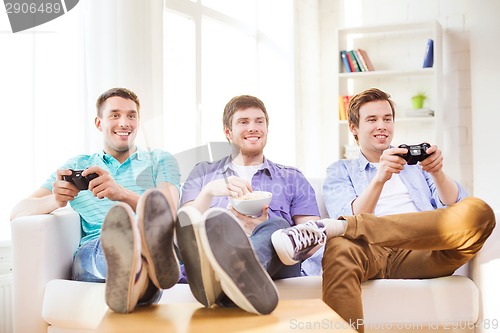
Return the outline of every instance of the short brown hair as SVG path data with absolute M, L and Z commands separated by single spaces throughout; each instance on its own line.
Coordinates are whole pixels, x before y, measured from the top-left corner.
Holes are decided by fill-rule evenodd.
M 390 95 L 376 88 L 371 88 L 352 97 L 348 105 L 347 112 L 347 119 L 350 127 L 352 124 L 355 128 L 359 128 L 360 114 L 359 112 L 361 107 L 365 104 L 369 102 L 378 101 L 385 101 L 389 102 L 392 112 L 393 119 L 395 119 L 395 103 L 391 100 Z M 359 139 L 354 135 L 356 141 Z
M 269 120 L 268 116 L 267 111 L 264 104 L 261 100 L 256 97 L 248 95 L 237 96 L 232 98 L 226 105 L 224 109 L 223 118 L 223 126 L 228 128 L 228 129 L 232 130 L 232 119 L 235 112 L 242 109 L 246 109 L 252 107 L 258 108 L 262 110 L 265 116 L 266 122 L 266 126 L 270 125 L 269 124 Z
M 135 93 L 128 89 L 124 88 L 111 88 L 103 93 L 99 96 L 96 102 L 97 115 L 100 119 L 102 116 L 102 109 L 103 105 L 107 99 L 117 96 L 126 99 L 131 100 L 136 103 L 138 115 L 140 110 L 140 102 L 138 97 Z

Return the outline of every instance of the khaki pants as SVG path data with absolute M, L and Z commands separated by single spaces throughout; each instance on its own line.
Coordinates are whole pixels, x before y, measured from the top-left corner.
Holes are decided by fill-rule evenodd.
M 446 208 L 423 212 L 390 215 L 378 217 L 372 214 L 365 214 L 341 217 L 348 221 L 344 237 L 335 237 L 328 240 L 326 245 L 322 263 L 323 267 L 323 300 L 349 323 L 362 322 L 363 314 L 361 292 L 361 283 L 371 279 L 431 278 L 452 275 L 455 270 L 470 260 L 481 248 L 495 226 L 495 217 L 491 208 L 482 200 L 475 198 L 467 198 L 462 201 Z M 364 333 L 364 328 L 360 326 L 358 330 Z

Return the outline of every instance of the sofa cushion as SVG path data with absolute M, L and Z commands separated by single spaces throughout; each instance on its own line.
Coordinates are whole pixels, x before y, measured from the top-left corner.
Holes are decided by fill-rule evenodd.
M 363 283 L 362 288 L 363 305 L 365 313 L 365 325 L 377 326 L 381 323 L 410 323 L 426 327 L 430 325 L 459 322 L 464 323 L 476 321 L 478 317 L 479 299 L 477 287 L 469 278 L 461 276 L 450 276 L 441 278 L 422 280 L 374 280 Z M 89 329 L 96 328 L 108 309 L 104 300 L 104 291 L 105 285 L 101 283 L 88 283 L 64 280 L 52 280 L 46 286 L 43 309 L 43 318 L 51 325 L 59 327 Z M 321 277 L 317 276 L 283 279 L 276 282 L 281 299 L 298 299 L 321 298 Z M 196 302 L 187 284 L 178 284 L 172 288 L 164 290 L 160 303 L 177 303 Z
M 66 328 L 95 329 L 98 325 L 108 309 L 105 300 L 105 283 L 97 283 L 83 282 L 59 279 L 48 281 L 45 288 L 42 311 L 42 318 L 50 325 Z
M 411 323 L 420 324 L 424 327 L 437 323 L 441 324 L 448 323 L 475 323 L 478 317 L 479 307 L 479 293 L 477 287 L 468 277 L 460 276 L 449 276 L 440 278 L 417 280 L 419 279 L 393 279 L 371 280 L 362 284 L 362 294 L 365 323 L 374 325 L 380 323 Z M 284 279 L 276 282 L 280 295 L 280 299 L 295 299 L 322 298 L 321 277 L 310 276 Z

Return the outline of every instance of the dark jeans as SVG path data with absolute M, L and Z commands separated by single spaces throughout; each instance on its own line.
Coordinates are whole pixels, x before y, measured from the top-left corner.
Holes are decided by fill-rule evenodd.
M 271 235 L 277 230 L 278 230 L 290 227 L 289 223 L 285 219 L 276 217 L 277 218 L 272 218 L 262 223 L 254 229 L 250 237 L 250 240 L 261 263 L 273 280 L 275 280 L 292 277 L 296 277 L 301 275 L 301 268 L 300 263 L 292 266 L 288 266 L 283 264 L 277 255 L 271 241 Z

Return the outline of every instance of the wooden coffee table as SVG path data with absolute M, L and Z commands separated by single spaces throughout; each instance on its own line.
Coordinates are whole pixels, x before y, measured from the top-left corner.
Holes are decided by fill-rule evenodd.
M 180 333 L 195 332 L 208 333 L 215 332 L 219 333 L 234 332 L 274 332 L 278 333 L 289 332 L 356 332 L 337 314 L 319 299 L 311 299 L 307 300 L 286 300 L 280 301 L 276 309 L 269 315 L 261 316 L 249 313 L 237 308 L 219 308 L 207 309 L 196 303 L 170 304 L 163 304 L 140 308 L 129 314 L 118 314 L 109 310 L 103 318 L 99 326 L 95 332 L 114 332 L 119 333 L 134 332 L 173 332 Z

